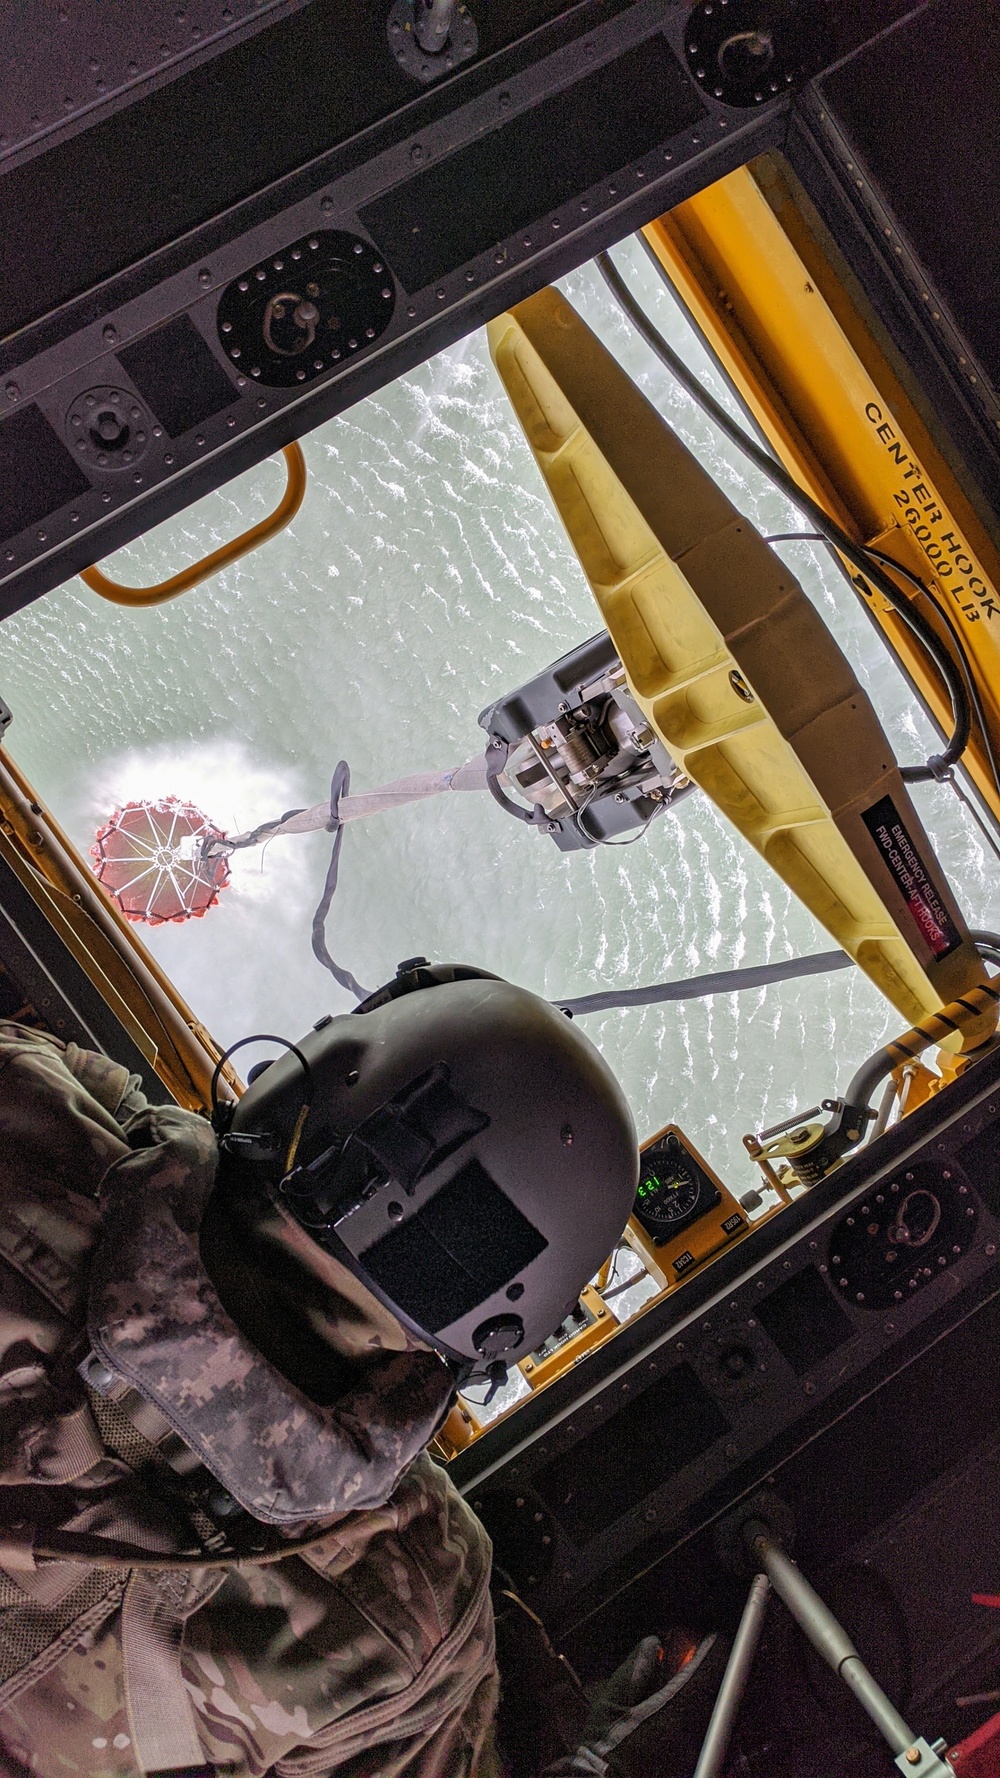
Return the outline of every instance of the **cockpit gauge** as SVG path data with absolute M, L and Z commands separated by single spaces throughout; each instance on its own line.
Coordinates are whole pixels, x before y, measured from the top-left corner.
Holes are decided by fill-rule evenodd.
M 719 1191 L 684 1146 L 677 1135 L 672 1132 L 642 1152 L 639 1182 L 634 1207 L 634 1214 L 641 1225 L 658 1245 L 669 1241 L 682 1230 L 721 1202 Z
M 830 1240 L 828 1265 L 831 1282 L 847 1301 L 863 1309 L 882 1310 L 901 1304 L 927 1286 L 940 1272 L 948 1269 L 973 1245 L 980 1211 L 974 1191 L 957 1167 L 922 1163 L 882 1183 L 838 1224 Z

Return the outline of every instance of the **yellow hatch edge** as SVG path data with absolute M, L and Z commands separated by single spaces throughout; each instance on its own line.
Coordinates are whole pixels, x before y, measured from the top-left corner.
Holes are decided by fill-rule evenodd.
M 876 715 L 842 652 L 792 575 L 705 473 L 568 303 L 555 290 L 544 290 L 488 325 L 492 356 L 626 670 L 633 696 L 683 772 L 698 784 L 906 1018 L 915 1022 L 983 980 L 986 973 L 914 809 Z M 937 907 L 940 931 L 926 936 L 872 829 L 875 809 L 888 805 L 912 853 L 911 870 L 924 873 L 923 906 Z M 962 1035 L 972 1049 L 989 1035 L 989 1014 Z
M 924 421 L 819 238 L 822 230 L 779 156 L 764 156 L 687 200 L 643 231 L 648 244 L 783 463 L 807 491 L 858 541 L 879 548 L 923 579 L 932 597 L 922 607 L 952 655 L 956 653 L 944 615 L 958 628 L 975 677 L 995 750 L 1000 753 L 1000 552 Z M 944 731 L 951 732 L 950 704 L 939 674 L 914 636 L 881 594 L 868 592 L 867 602 L 884 635 Z M 975 725 L 965 761 L 980 793 L 1000 817 L 1000 796 Z M 906 596 L 921 597 L 900 578 Z

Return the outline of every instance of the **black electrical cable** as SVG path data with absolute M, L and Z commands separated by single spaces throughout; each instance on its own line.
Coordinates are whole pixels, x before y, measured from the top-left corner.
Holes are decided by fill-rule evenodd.
M 967 694 L 982 734 L 984 746 L 994 783 L 1000 788 L 1000 767 L 993 745 L 978 689 L 960 638 L 957 634 L 949 616 L 945 618 L 956 647 L 966 686 Z M 882 552 L 867 545 L 866 555 L 880 564 L 892 568 L 924 595 L 930 597 L 928 591 L 921 579 L 907 568 Z
M 658 815 L 662 815 L 670 804 L 665 802 L 658 804 L 651 815 L 646 818 L 639 830 L 628 838 L 623 840 L 614 840 L 594 832 L 586 823 L 585 816 L 590 805 L 595 799 L 601 786 L 595 784 L 581 805 L 573 812 L 572 823 L 582 837 L 591 844 L 616 849 L 633 844 L 645 837 L 652 823 Z
M 1000 769 L 979 692 L 960 638 L 950 619 L 946 619 L 955 644 L 958 658 L 965 680 L 967 694 L 979 725 L 988 762 L 994 783 L 1000 786 Z M 1000 849 L 995 834 L 987 827 L 976 806 L 964 792 L 950 772 L 947 776 L 954 793 L 967 808 L 987 844 L 1000 861 Z M 867 545 L 866 552 L 873 559 L 893 568 L 925 595 L 927 590 L 922 581 L 905 566 Z M 769 543 L 801 541 L 822 542 L 832 547 L 820 533 L 796 532 L 766 536 L 764 540 Z M 904 768 L 902 775 L 906 778 L 908 769 Z
M 902 592 L 881 565 L 873 562 L 866 548 L 855 542 L 793 478 L 770 452 L 761 447 L 721 406 L 671 347 L 634 298 L 606 251 L 597 256 L 595 262 L 617 303 L 656 356 L 729 439 L 814 523 L 824 540 L 833 545 L 880 592 L 921 641 L 943 679 L 953 709 L 953 732 L 943 751 L 922 766 L 903 768 L 902 776 L 909 782 L 940 780 L 965 752 L 971 730 L 971 715 L 965 677 L 920 609 Z
M 956 647 L 959 664 L 964 677 L 966 693 L 981 731 L 985 750 L 994 782 L 1000 787 L 1000 769 L 979 692 L 960 638 L 951 619 L 946 613 L 942 613 Z M 929 597 L 927 586 L 919 577 L 898 561 L 870 545 L 865 545 L 865 554 L 870 560 L 892 569 L 924 595 Z M 807 541 L 829 543 L 828 539 L 818 532 L 794 532 L 765 536 L 764 541 L 768 543 Z M 904 778 L 913 768 L 904 768 Z
M 251 1035 L 236 1041 L 223 1052 L 215 1066 L 211 1080 L 210 1092 L 211 1120 L 214 1128 L 228 1116 L 233 1108 L 231 1101 L 221 1102 L 218 1097 L 218 1090 L 224 1065 L 237 1051 L 251 1044 L 260 1042 L 275 1043 L 296 1056 L 304 1073 L 305 1081 L 305 1098 L 311 1097 L 311 1070 L 307 1059 L 298 1046 L 278 1035 L 261 1033 Z
M 943 617 L 956 648 L 957 657 L 965 684 L 965 693 L 979 724 L 990 769 L 994 781 L 1000 788 L 1000 770 L 977 686 L 961 640 L 950 617 L 942 611 Z M 893 570 L 925 596 L 930 596 L 924 582 L 906 566 L 870 545 L 865 545 L 865 554 L 868 559 Z M 831 548 L 830 541 L 818 532 L 796 532 L 767 535 L 763 540 L 768 543 L 811 541 L 825 543 Z M 914 768 L 902 768 L 902 776 L 909 781 Z
M 770 544 L 781 542 L 793 542 L 810 541 L 827 543 L 828 539 L 818 532 L 799 532 L 766 535 L 763 540 Z
M 684 305 L 684 317 L 688 327 L 703 349 L 717 378 L 722 382 L 730 398 L 742 415 L 747 427 L 765 450 L 773 453 L 773 448 L 764 429 L 742 390 L 715 349 L 711 340 L 693 312 Z M 680 305 L 681 300 L 670 279 L 665 267 L 643 231 L 639 230 L 632 239 L 640 245 L 659 279 L 665 284 Z

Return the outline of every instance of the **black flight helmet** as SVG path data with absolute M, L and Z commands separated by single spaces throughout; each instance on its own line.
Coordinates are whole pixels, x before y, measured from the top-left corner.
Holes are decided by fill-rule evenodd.
M 485 1364 L 495 1372 L 536 1348 L 563 1320 L 622 1234 L 637 1189 L 638 1153 L 633 1121 L 621 1087 L 595 1047 L 565 1016 L 534 994 L 467 965 L 429 965 L 416 958 L 354 1012 L 323 1021 L 294 1048 L 258 1073 L 237 1105 L 223 1144 L 230 1187 L 262 1186 L 322 1248 L 354 1275 L 408 1330 L 467 1372 Z

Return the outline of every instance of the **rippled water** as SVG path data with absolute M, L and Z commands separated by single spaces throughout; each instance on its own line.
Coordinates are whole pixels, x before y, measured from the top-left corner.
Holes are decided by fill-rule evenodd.
M 308 498 L 292 526 L 263 550 L 166 608 L 134 613 L 103 602 L 76 579 L 0 627 L 0 689 L 16 713 L 8 746 L 82 849 L 118 800 L 179 793 L 232 831 L 324 797 L 336 759 L 349 758 L 355 789 L 466 759 L 480 745 L 477 712 L 601 626 L 599 615 L 490 362 L 484 336 L 475 334 L 303 440 L 310 471 Z M 375 985 L 411 954 L 471 960 L 552 996 L 648 982 L 832 948 L 827 935 L 701 796 L 689 798 L 636 846 L 567 856 L 503 816 L 485 796 L 459 795 L 380 818 L 347 832 L 329 944 L 362 981 Z M 832 1092 L 900 1020 L 855 970 L 736 996 L 589 1016 L 581 1022 L 622 1078 L 643 1134 L 675 1118 L 738 1190 L 752 1183 L 739 1136 Z M 225 1044 L 255 1029 L 297 1035 L 323 1012 L 353 1005 L 310 955 L 309 921 L 322 881 L 330 839 L 314 834 L 234 858 L 233 886 L 204 921 L 147 931 L 147 941 L 201 1018 Z M 596 274 L 585 267 L 562 287 L 743 512 L 765 533 L 804 523 L 717 433 L 626 326 Z M 925 756 L 937 743 L 846 584 L 811 544 L 787 546 L 787 558 L 855 664 L 903 761 Z M 108 572 L 136 583 L 157 580 L 265 513 L 279 496 L 282 467 L 268 462 L 109 560 Z M 977 835 L 946 788 L 916 789 L 917 800 L 972 925 L 1000 923 L 1000 889 Z M 712 377 L 702 352 L 643 254 L 631 243 L 616 251 L 644 303 L 687 360 Z

